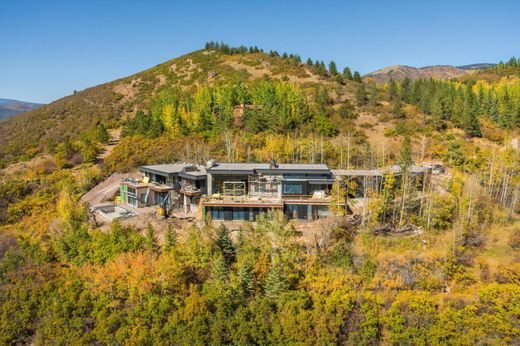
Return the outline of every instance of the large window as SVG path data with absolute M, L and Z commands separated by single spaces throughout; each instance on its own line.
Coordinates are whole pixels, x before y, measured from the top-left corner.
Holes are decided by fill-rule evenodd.
M 212 219 L 217 220 L 223 220 L 224 218 L 224 208 L 222 207 L 211 207 L 211 213 Z
M 283 188 L 283 192 L 284 194 L 295 195 L 301 195 L 304 193 L 303 190 L 303 184 L 301 183 L 295 183 L 285 182 Z
M 224 181 L 222 187 L 223 185 L 223 194 L 227 196 L 244 196 L 246 193 L 246 183 L 242 181 Z
M 136 207 L 137 207 L 137 198 L 134 196 L 128 196 L 128 204 L 133 206 Z

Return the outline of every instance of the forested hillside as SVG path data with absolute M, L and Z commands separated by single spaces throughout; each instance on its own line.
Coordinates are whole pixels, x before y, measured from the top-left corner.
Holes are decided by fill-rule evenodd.
M 304 61 L 297 55 L 210 42 L 204 48 L 138 74 L 79 92 L 41 108 L 0 123 L 0 151 L 2 166 L 0 181 L 0 344 L 66 345 L 71 344 L 172 344 L 433 345 L 514 345 L 520 343 L 520 65 L 517 59 L 449 80 L 426 79 L 393 81 L 383 84 L 362 80 L 359 73 L 311 59 Z M 398 180 L 388 171 L 380 193 L 368 188 L 362 214 L 346 216 L 343 210 L 303 231 L 276 212 L 233 231 L 210 220 L 181 224 L 168 219 L 166 230 L 113 223 L 109 229 L 101 229 L 78 198 L 113 172 L 134 171 L 138 165 L 177 161 L 204 162 L 212 157 L 224 161 L 327 163 L 331 168 L 373 168 L 399 164 L 405 173 L 415 163 L 439 163 L 448 170 L 420 192 L 408 173 Z M 113 130 L 121 130 L 121 140 L 103 160 L 98 159 Z M 334 201 L 354 197 L 337 182 L 331 192 Z

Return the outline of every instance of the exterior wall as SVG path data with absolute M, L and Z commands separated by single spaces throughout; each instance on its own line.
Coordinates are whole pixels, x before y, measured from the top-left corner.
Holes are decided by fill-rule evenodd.
M 202 206 L 203 209 L 202 214 L 203 218 L 210 215 L 213 220 L 232 221 L 255 221 L 258 216 L 266 213 L 272 209 L 279 209 L 281 208 L 258 207 L 225 206 L 224 206 Z M 285 204 L 282 210 L 284 214 L 288 219 L 303 220 L 314 220 L 330 216 L 330 209 L 328 205 L 296 204 Z

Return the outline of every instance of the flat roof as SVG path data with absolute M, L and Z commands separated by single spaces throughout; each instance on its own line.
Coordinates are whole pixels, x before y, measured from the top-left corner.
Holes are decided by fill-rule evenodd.
M 181 174 L 186 177 L 205 177 L 206 173 L 205 167 L 188 163 L 173 163 L 171 164 L 162 164 L 142 166 L 138 168 L 141 171 L 149 171 L 158 174 L 168 175 L 173 174 Z
M 328 172 L 330 171 L 327 165 L 323 164 L 277 164 L 275 169 L 268 163 L 217 163 L 206 170 L 210 173 L 253 173 L 254 171 L 274 173 L 304 172 L 308 171 L 311 172 Z

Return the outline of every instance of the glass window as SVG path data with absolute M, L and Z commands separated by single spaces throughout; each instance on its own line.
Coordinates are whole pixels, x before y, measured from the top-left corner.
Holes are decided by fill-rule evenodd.
M 136 192 L 135 188 L 128 187 L 127 191 L 128 191 L 129 194 L 134 194 L 135 196 Z
M 137 198 L 134 196 L 128 196 L 128 204 L 133 205 L 131 206 L 137 207 Z
M 300 183 L 285 183 L 283 187 L 283 193 L 286 194 L 295 194 L 299 195 L 303 194 L 303 185 Z

